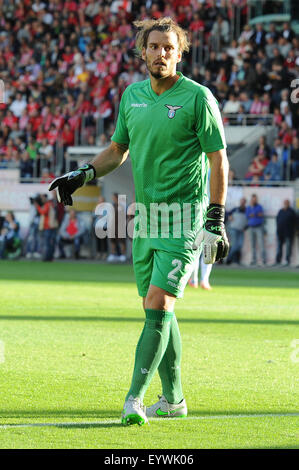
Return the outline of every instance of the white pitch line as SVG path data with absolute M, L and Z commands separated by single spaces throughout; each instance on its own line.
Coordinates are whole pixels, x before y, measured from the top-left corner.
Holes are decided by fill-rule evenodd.
M 3 430 L 13 428 L 43 427 L 76 427 L 104 425 L 115 424 L 120 424 L 120 419 L 115 419 L 111 420 L 91 421 L 65 422 L 43 423 L 35 423 L 5 424 L 0 425 L 0 430 Z M 196 416 L 192 416 L 184 418 L 183 421 L 188 420 L 206 420 L 229 419 L 252 418 L 268 418 L 295 417 L 299 417 L 299 412 L 297 413 L 274 413 L 248 414 L 226 415 L 216 415 Z M 166 418 L 150 418 L 150 420 L 157 421 L 165 421 Z M 182 418 L 168 418 L 170 421 L 177 420 L 182 421 Z

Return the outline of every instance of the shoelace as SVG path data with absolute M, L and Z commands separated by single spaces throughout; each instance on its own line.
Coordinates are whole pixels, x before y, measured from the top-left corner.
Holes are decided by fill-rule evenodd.
M 132 399 L 134 400 L 131 400 L 134 404 L 141 408 L 144 413 L 146 409 L 146 408 L 145 404 L 144 406 L 139 397 L 135 397 L 135 398 Z

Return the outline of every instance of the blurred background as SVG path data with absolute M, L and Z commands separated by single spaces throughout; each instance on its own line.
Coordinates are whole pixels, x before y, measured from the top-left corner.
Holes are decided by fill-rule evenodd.
M 127 85 L 147 78 L 146 66 L 134 54 L 134 20 L 170 16 L 188 31 L 191 47 L 179 65 L 179 70 L 186 76 L 211 89 L 219 103 L 225 128 L 230 166 L 226 221 L 231 244 L 231 254 L 226 262 L 232 265 L 289 266 L 296 268 L 299 264 L 299 105 L 299 10 L 295 1 L 194 0 L 148 1 L 41 0 L 29 1 L 0 0 L 0 258 L 16 260 L 22 258 L 50 261 L 58 259 L 86 259 L 101 262 L 125 263 L 131 261 L 131 238 L 100 239 L 95 236 L 95 225 L 100 217 L 94 213 L 98 203 L 110 202 L 117 217 L 132 218 L 134 195 L 130 158 L 119 169 L 75 192 L 73 210 L 65 209 L 47 189 L 49 182 L 55 177 L 89 160 L 108 145 L 114 131 L 121 96 Z M 254 222 L 250 214 L 257 204 L 261 206 L 262 216 Z

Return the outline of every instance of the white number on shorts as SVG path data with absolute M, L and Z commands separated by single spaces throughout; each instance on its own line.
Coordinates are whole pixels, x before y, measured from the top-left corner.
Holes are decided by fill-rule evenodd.
M 178 282 L 178 278 L 175 274 L 180 270 L 182 266 L 182 262 L 180 260 L 176 259 L 175 258 L 172 262 L 172 265 L 176 267 L 168 273 L 168 279 Z

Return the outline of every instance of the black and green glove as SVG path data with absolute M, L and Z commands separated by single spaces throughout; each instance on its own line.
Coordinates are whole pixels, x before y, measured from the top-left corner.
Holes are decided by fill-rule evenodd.
M 224 206 L 217 204 L 210 204 L 207 210 L 206 221 L 204 225 L 197 235 L 194 242 L 193 247 L 195 249 L 200 248 L 202 243 L 203 259 L 205 264 L 212 264 L 226 257 L 229 250 L 229 245 L 224 223 L 225 211 Z
M 90 164 L 86 164 L 74 171 L 69 172 L 64 175 L 53 180 L 48 189 L 50 191 L 57 189 L 57 199 L 65 205 L 73 205 L 73 201 L 71 195 L 75 191 L 82 186 L 96 177 L 96 171 L 94 167 Z

